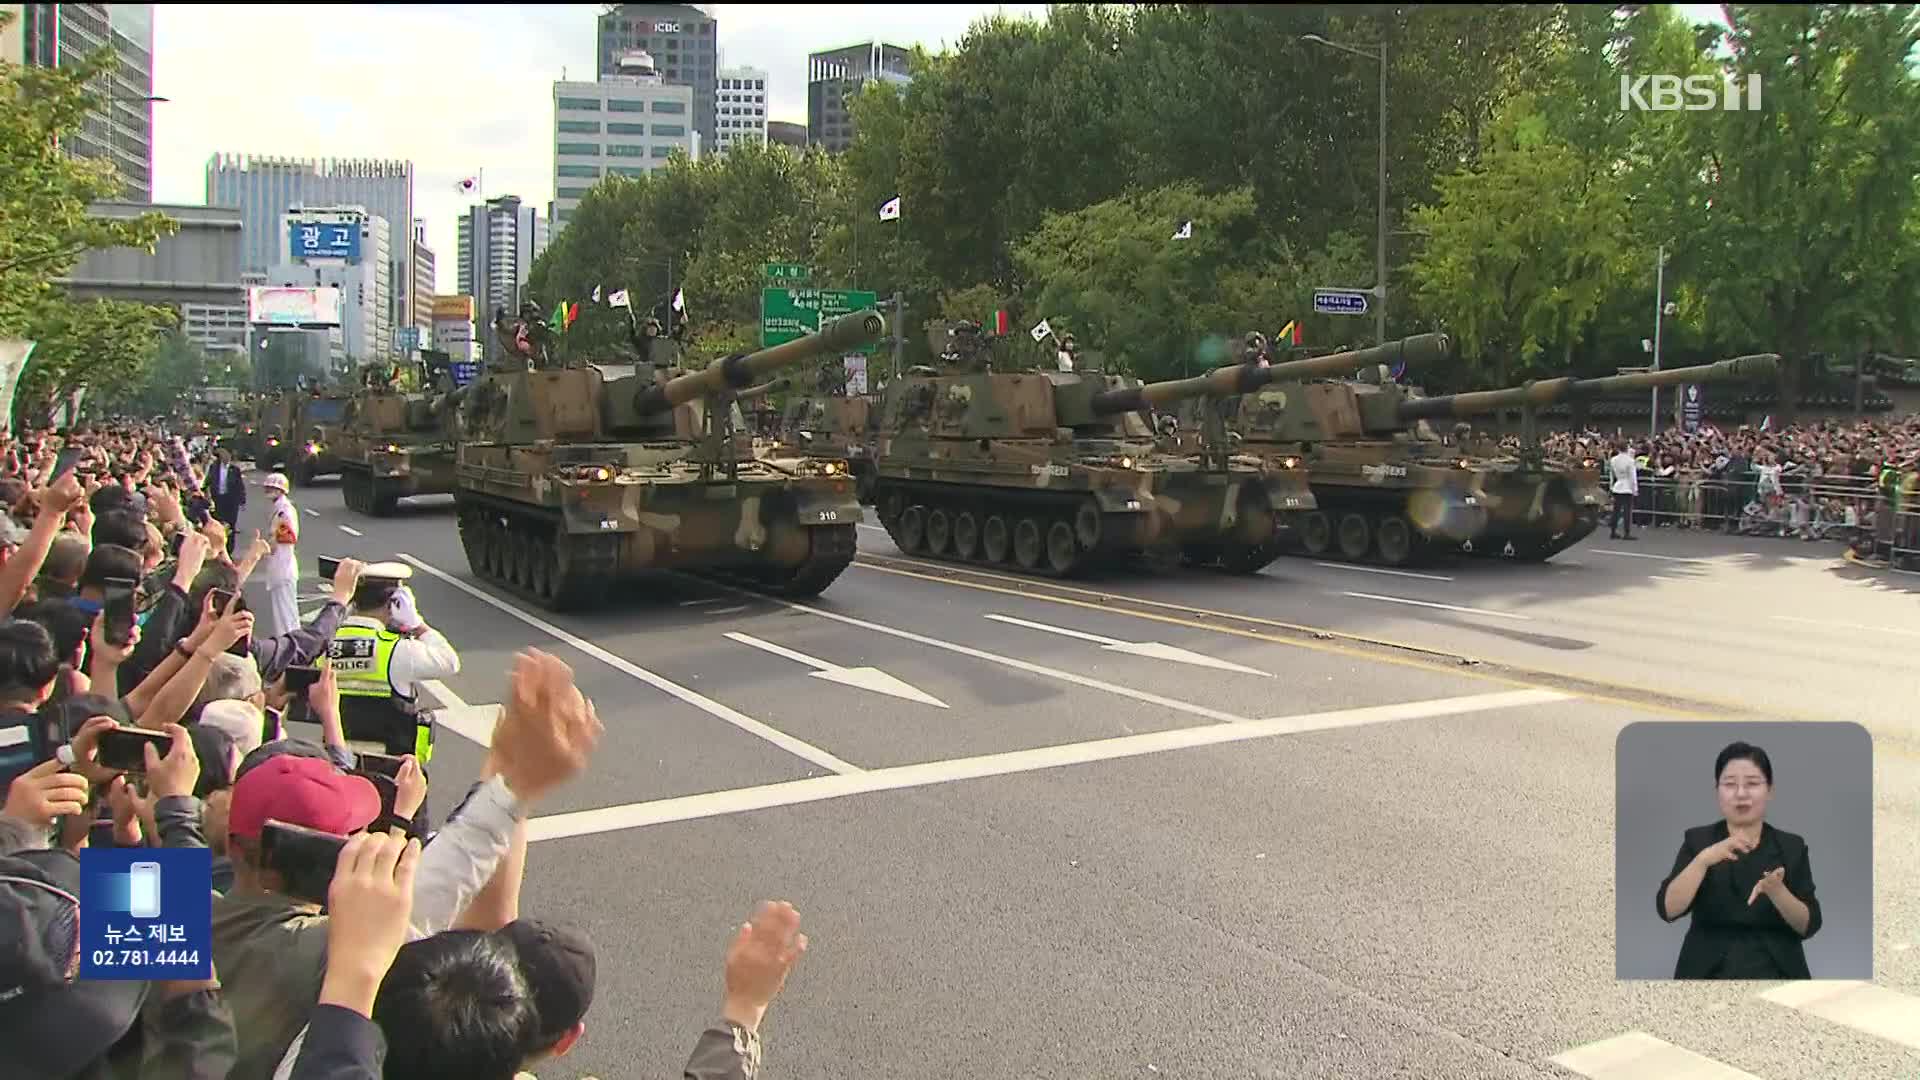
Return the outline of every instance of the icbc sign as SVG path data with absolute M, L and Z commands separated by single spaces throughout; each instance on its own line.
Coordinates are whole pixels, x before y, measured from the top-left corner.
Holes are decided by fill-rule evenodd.
M 642 33 L 676 34 L 681 32 L 681 25 L 676 22 L 657 22 L 650 25 L 645 23 L 639 24 Z

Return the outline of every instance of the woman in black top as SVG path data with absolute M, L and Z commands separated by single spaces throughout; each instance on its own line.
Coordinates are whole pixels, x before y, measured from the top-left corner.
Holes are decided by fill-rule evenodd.
M 1774 770 L 1764 750 L 1737 741 L 1719 752 L 1715 768 L 1722 822 L 1688 829 L 1670 874 L 1660 886 L 1657 902 L 1661 917 L 1670 923 L 1691 912 L 1692 918 L 1676 965 L 1675 979 L 1729 979 L 1766 980 L 1811 978 L 1802 943 L 1820 929 L 1822 919 L 1804 838 L 1764 823 L 1765 811 L 1772 792 Z

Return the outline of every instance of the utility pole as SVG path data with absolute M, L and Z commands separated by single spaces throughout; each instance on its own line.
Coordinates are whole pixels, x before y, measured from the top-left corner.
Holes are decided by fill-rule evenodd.
M 904 332 L 906 323 L 903 293 L 897 290 L 893 294 L 891 307 L 894 321 L 892 328 L 893 362 L 893 379 L 897 379 L 903 370 Z
M 1666 258 L 1663 244 L 1658 248 L 1656 272 L 1656 297 L 1652 371 L 1660 371 L 1661 343 L 1661 334 L 1664 309 L 1664 266 Z M 1650 438 L 1657 436 L 1659 428 L 1659 386 L 1651 387 Z
M 1379 124 L 1376 283 L 1376 344 L 1384 345 L 1386 341 L 1387 253 L 1387 45 L 1383 38 L 1379 45 Z

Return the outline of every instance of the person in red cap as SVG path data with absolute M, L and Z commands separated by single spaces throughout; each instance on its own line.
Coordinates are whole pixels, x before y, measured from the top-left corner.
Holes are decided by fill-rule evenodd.
M 246 1032 L 233 1076 L 270 1075 L 282 1052 L 299 1031 L 319 988 L 316 973 L 325 971 L 326 917 L 319 905 L 297 897 L 280 870 L 267 867 L 261 844 L 262 831 L 269 820 L 344 836 L 366 829 L 380 815 L 381 798 L 369 779 L 340 771 L 326 758 L 281 752 L 245 771 L 233 785 L 228 814 L 228 852 L 234 866 L 234 887 L 213 905 L 212 940 L 215 962 L 224 982 L 249 988 L 247 993 L 230 996 L 237 1032 Z M 261 1046 L 261 1061 L 248 1061 L 248 1049 Z

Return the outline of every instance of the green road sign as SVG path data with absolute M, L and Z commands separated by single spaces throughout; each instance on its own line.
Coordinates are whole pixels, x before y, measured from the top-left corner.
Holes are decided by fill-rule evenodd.
M 822 320 L 875 307 L 878 294 L 868 291 L 797 288 L 768 288 L 763 290 L 762 311 L 762 347 L 770 347 L 788 342 L 817 331 Z M 873 353 L 880 347 L 874 343 L 854 351 Z
M 802 264 L 786 263 L 769 263 L 764 265 L 764 275 L 769 281 L 795 283 L 809 281 L 811 276 L 811 267 Z

